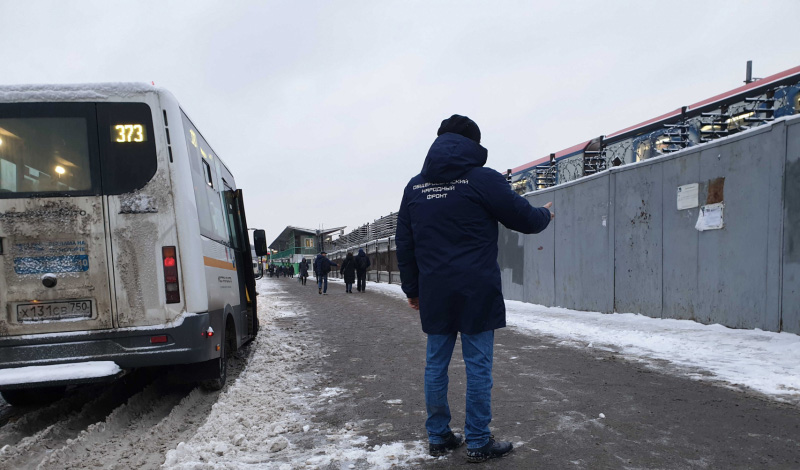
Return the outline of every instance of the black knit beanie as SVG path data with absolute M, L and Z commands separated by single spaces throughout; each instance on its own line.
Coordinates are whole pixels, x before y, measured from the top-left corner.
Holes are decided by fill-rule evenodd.
M 455 114 L 450 117 L 450 118 L 443 120 L 436 136 L 440 136 L 445 133 L 455 133 L 468 138 L 480 144 L 481 134 L 477 124 L 468 117 Z

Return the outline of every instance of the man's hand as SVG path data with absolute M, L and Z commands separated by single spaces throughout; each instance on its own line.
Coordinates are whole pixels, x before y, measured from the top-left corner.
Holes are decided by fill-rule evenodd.
M 419 299 L 420 298 L 417 297 L 413 298 L 408 298 L 407 300 L 410 307 L 415 310 L 419 310 Z
M 547 202 L 543 207 L 549 210 L 553 203 L 551 202 Z M 551 219 L 551 220 L 555 218 L 555 215 L 553 211 L 550 211 Z

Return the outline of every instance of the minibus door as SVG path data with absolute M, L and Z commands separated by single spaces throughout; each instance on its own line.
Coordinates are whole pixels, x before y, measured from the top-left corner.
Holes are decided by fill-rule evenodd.
M 246 328 L 246 335 L 250 337 L 255 335 L 257 326 L 255 321 L 256 301 L 255 276 L 251 268 L 252 264 L 251 248 L 248 235 L 243 199 L 241 190 L 234 190 L 226 185 L 225 191 L 232 241 L 236 255 L 236 263 L 241 268 L 237 270 L 238 281 L 240 292 L 241 304 L 244 308 L 244 313 Z

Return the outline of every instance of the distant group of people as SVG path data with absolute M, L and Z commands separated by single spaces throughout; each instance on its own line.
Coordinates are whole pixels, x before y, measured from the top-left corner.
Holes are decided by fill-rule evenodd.
M 276 265 L 273 263 L 269 263 L 268 269 L 269 277 L 278 276 L 276 277 L 281 277 L 281 276 L 294 278 L 295 273 L 295 269 L 293 265 Z
M 357 291 L 364 293 L 366 285 L 366 272 L 371 263 L 369 259 L 366 255 L 362 248 L 355 257 L 352 252 L 348 252 L 340 268 L 340 274 L 343 276 L 347 293 L 352 293 L 352 289 L 353 283 L 357 280 Z
M 323 251 L 314 259 L 312 268 L 318 285 L 318 291 L 320 295 L 327 295 L 328 276 L 334 266 L 339 268 L 339 273 L 344 279 L 347 293 L 352 293 L 352 285 L 357 282 L 357 291 L 365 293 L 366 285 L 366 270 L 371 266 L 371 262 L 363 249 L 359 249 L 358 254 L 354 256 L 352 252 L 348 252 L 341 266 L 327 258 L 327 252 Z M 285 266 L 276 266 L 270 263 L 269 268 L 270 278 L 276 272 L 279 278 L 281 274 L 290 277 L 294 277 L 295 270 L 293 265 Z M 302 285 L 306 285 L 309 272 L 309 263 L 307 259 L 303 259 L 298 265 L 299 273 L 299 280 Z

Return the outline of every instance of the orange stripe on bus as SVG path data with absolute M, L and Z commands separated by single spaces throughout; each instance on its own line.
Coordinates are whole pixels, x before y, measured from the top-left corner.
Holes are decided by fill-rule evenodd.
M 207 257 L 204 257 L 204 264 L 207 266 L 235 271 L 237 271 L 235 267 L 232 263 Z

